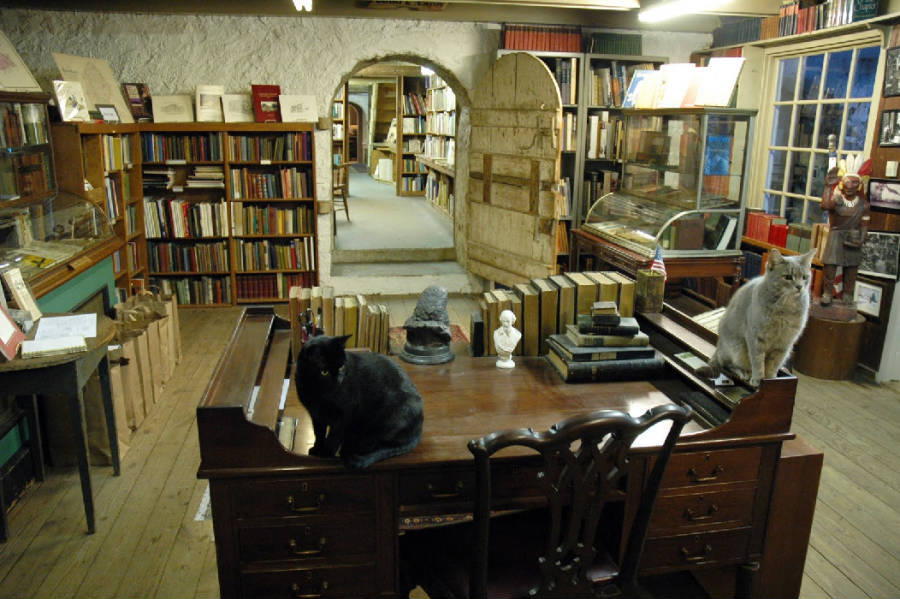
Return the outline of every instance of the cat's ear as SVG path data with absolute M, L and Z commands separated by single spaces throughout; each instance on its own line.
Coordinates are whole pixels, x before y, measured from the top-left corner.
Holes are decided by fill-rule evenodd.
M 345 346 L 348 339 L 350 339 L 351 335 L 346 335 L 342 336 L 336 337 L 334 338 L 341 346 Z
M 784 259 L 782 255 L 778 250 L 773 248 L 769 253 L 767 265 L 769 267 L 774 267 L 779 265 L 783 263 Z
M 805 268 L 810 268 L 812 264 L 813 257 L 817 250 L 811 250 L 800 256 L 802 264 Z

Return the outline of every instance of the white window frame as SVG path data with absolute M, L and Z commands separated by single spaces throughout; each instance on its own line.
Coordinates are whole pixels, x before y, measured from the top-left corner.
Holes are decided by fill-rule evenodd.
M 821 99 L 789 102 L 798 106 L 805 104 L 814 105 L 832 103 L 870 102 L 869 118 L 863 152 L 864 157 L 870 157 L 873 144 L 878 142 L 874 133 L 878 130 L 878 114 L 883 84 L 883 77 L 886 43 L 884 32 L 880 28 L 827 39 L 821 39 L 781 46 L 765 48 L 763 59 L 763 70 L 757 130 L 750 173 L 750 194 L 747 200 L 747 208 L 763 209 L 764 205 L 769 154 L 776 103 L 774 99 L 777 87 L 780 60 L 798 57 L 797 85 L 802 85 L 804 56 L 815 54 L 825 54 L 876 45 L 881 47 L 875 78 L 872 98 Z M 784 191 L 777 191 L 785 200 L 781 202 L 780 215 L 784 216 L 788 198 L 804 200 L 804 218 L 807 212 L 807 200 L 814 200 L 813 196 Z M 791 146 L 797 117 L 793 117 L 790 126 L 788 146 L 776 146 L 780 149 L 815 152 L 815 148 L 795 148 Z M 788 189 L 792 164 L 786 160 L 783 188 Z M 813 133 L 813 145 L 818 135 L 819 123 L 817 118 Z M 823 64 L 823 74 L 819 96 L 824 85 L 826 72 Z M 840 135 L 844 135 L 846 116 L 845 110 Z M 852 85 L 852 71 L 848 83 L 848 91 Z M 851 63 L 851 70 L 855 71 L 856 62 Z M 806 193 L 811 184 L 808 179 Z

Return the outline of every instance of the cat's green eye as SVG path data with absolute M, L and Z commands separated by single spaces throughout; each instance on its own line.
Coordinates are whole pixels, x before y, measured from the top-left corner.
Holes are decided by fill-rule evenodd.
M 326 369 L 324 369 L 320 371 L 320 372 L 322 376 L 327 376 L 329 375 L 329 371 Z
M 791 280 L 793 277 L 790 275 L 784 275 L 784 279 L 787 280 Z

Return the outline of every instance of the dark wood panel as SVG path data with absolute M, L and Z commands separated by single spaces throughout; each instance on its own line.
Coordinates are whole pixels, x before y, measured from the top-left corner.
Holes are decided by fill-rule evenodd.
M 305 516 L 307 515 L 373 511 L 375 503 L 372 476 L 357 476 L 355 477 L 311 477 L 282 480 L 250 480 L 233 483 L 232 492 L 233 512 L 237 518 Z
M 753 485 L 735 489 L 693 490 L 687 493 L 659 496 L 650 523 L 650 537 L 656 537 L 697 531 L 707 528 L 740 527 L 753 525 L 753 504 L 757 487 Z
M 750 529 L 745 528 L 735 530 L 686 535 L 665 538 L 649 539 L 646 544 L 641 569 L 645 573 L 654 571 L 675 570 L 712 565 L 718 563 L 736 563 L 747 559 Z
M 661 484 L 661 488 L 686 487 L 757 480 L 762 448 L 756 446 L 728 450 L 680 453 L 672 455 Z
M 334 567 L 303 570 L 291 570 L 244 573 L 241 578 L 242 597 L 256 599 L 287 599 L 345 597 L 363 597 L 370 596 L 370 584 L 375 572 L 373 565 Z
M 322 516 L 305 517 L 301 522 L 281 523 L 273 525 L 242 528 L 238 531 L 240 559 L 245 564 L 270 561 L 313 560 L 333 560 L 339 563 L 355 556 L 375 554 L 375 519 L 374 514 L 351 514 L 337 518 Z

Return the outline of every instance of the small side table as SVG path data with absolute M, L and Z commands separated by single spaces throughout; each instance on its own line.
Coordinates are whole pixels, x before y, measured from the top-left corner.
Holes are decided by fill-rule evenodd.
M 0 363 L 0 388 L 5 394 L 26 396 L 55 395 L 66 395 L 69 399 L 69 416 L 72 421 L 73 438 L 76 450 L 88 533 L 95 533 L 95 523 L 92 490 L 90 477 L 83 393 L 85 385 L 94 372 L 98 372 L 109 440 L 114 475 L 120 475 L 119 451 L 110 384 L 107 346 L 113 340 L 115 332 L 113 321 L 105 316 L 98 316 L 97 337 L 88 339 L 86 352 L 39 358 L 19 359 Z
M 833 320 L 811 315 L 804 331 L 797 343 L 793 367 L 799 372 L 817 378 L 832 380 L 846 380 L 852 378 L 860 351 L 865 318 L 858 314 L 850 321 Z

